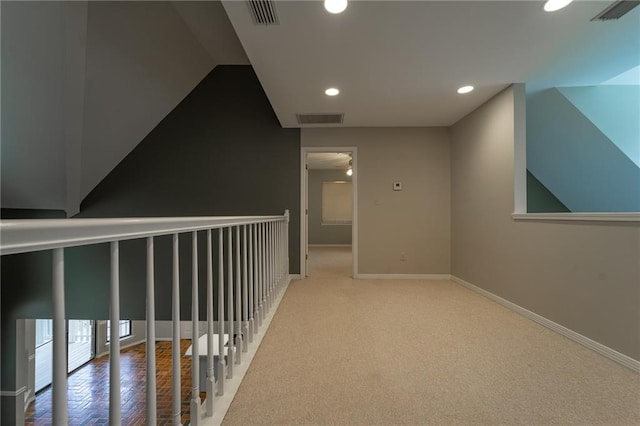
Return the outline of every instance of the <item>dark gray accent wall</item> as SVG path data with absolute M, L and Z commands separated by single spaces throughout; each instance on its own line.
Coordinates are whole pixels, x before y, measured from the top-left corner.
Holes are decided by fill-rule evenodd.
M 309 244 L 351 244 L 352 240 L 352 229 L 351 225 L 322 225 L 322 183 L 329 181 L 351 181 L 351 177 L 346 175 L 345 170 L 308 170 L 308 207 L 309 211 L 308 238 Z
M 527 171 L 527 209 L 528 213 L 571 212 L 556 196 L 533 175 L 530 171 Z

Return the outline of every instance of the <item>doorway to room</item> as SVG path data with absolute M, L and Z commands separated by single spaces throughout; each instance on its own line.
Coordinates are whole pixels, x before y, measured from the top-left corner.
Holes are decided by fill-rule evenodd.
M 357 151 L 355 147 L 306 147 L 302 149 L 301 198 L 301 275 L 303 279 L 325 262 L 321 259 L 339 259 L 340 269 L 345 276 L 357 276 Z

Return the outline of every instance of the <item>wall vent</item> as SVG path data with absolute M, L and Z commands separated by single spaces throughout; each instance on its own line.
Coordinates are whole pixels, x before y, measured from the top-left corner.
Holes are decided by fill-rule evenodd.
M 629 12 L 634 8 L 640 4 L 640 1 L 630 0 L 620 0 L 615 2 L 608 7 L 596 16 L 590 20 L 593 21 L 598 21 L 615 20 L 620 18 Z
M 332 113 L 330 114 L 296 114 L 297 122 L 300 124 L 343 124 L 344 114 L 342 113 Z
M 279 25 L 278 17 L 276 11 L 275 6 L 275 2 L 271 0 L 249 0 L 247 2 L 253 21 L 255 25 Z

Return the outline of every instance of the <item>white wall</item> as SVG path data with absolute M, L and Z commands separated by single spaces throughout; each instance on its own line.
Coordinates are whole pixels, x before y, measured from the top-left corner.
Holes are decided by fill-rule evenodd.
M 358 274 L 448 274 L 450 270 L 450 191 L 449 136 L 447 128 L 306 128 L 301 130 L 301 142 L 304 147 L 325 146 L 354 146 L 358 148 L 357 171 L 358 175 Z M 403 191 L 393 191 L 392 186 L 395 181 L 402 181 Z M 402 252 L 405 260 L 401 260 Z
M 525 99 L 515 99 L 513 88 L 509 88 L 457 123 L 451 128 L 452 146 L 451 154 L 452 196 L 452 274 L 630 357 L 640 360 L 640 223 L 590 222 L 514 221 L 511 216 L 514 209 L 514 118 L 514 111 L 524 111 L 518 103 Z

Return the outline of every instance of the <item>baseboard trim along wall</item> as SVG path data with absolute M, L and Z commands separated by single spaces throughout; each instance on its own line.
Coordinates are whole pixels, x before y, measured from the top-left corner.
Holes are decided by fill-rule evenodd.
M 301 274 L 289 274 L 289 277 L 290 281 L 293 280 L 301 280 L 302 278 Z
M 350 244 L 309 244 L 308 247 L 352 247 L 352 245 Z
M 448 280 L 452 277 L 448 274 L 357 274 L 355 278 L 358 279 L 394 279 L 431 280 Z
M 640 374 L 640 361 L 634 359 L 593 340 L 537 314 L 481 288 L 455 276 L 451 276 L 451 280 L 471 290 L 488 298 L 513 311 L 560 334 L 634 371 Z
M 0 391 L 0 396 L 5 397 L 17 397 L 22 394 L 27 390 L 26 386 L 23 386 L 17 390 L 13 391 L 6 391 L 4 390 Z

